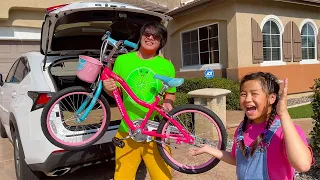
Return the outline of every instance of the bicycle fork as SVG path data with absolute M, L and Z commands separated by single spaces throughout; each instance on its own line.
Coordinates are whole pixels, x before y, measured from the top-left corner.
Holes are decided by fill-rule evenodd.
M 99 81 L 98 86 L 95 92 L 94 93 L 93 97 L 87 96 L 86 98 L 79 108 L 76 112 L 76 118 L 77 116 L 76 122 L 79 123 L 83 122 L 86 119 L 90 112 L 93 108 L 97 101 L 101 93 L 102 89 L 102 81 Z M 83 113 L 79 118 L 79 116 L 82 111 Z M 88 107 L 87 106 L 90 101 L 90 103 Z

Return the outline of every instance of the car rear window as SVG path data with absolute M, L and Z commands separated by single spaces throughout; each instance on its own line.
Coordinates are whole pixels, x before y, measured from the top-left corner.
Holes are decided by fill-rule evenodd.
M 149 21 L 156 21 L 160 22 L 162 20 L 158 17 L 139 13 L 131 12 L 109 11 L 102 11 L 94 11 L 76 12 L 61 18 L 57 22 L 55 27 L 54 34 L 52 42 L 52 50 L 56 51 L 63 50 L 100 49 L 101 45 L 101 37 L 105 34 L 106 30 L 111 32 L 111 37 L 117 40 L 128 40 L 137 43 L 140 36 L 140 30 L 143 24 Z
M 78 61 L 76 58 L 75 60 L 69 61 L 60 62 L 53 65 L 52 65 L 50 70 L 52 75 L 55 76 L 76 76 L 77 73 Z

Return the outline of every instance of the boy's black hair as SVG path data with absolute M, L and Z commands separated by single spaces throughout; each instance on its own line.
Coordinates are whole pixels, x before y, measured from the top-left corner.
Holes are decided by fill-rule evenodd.
M 267 95 L 276 94 L 276 99 L 274 103 L 272 104 L 272 108 L 270 116 L 268 120 L 268 122 L 265 129 L 268 130 L 272 124 L 276 115 L 277 115 L 276 108 L 279 98 L 279 92 L 280 88 L 279 81 L 274 75 L 270 73 L 260 72 L 255 72 L 244 76 L 240 84 L 240 91 L 241 93 L 241 88 L 244 83 L 251 80 L 255 80 L 259 81 L 263 89 Z M 255 151 L 262 141 L 265 135 L 265 131 L 264 130 L 257 138 L 254 142 L 253 146 L 252 147 L 250 155 L 252 156 Z M 240 142 L 240 146 L 243 153 L 245 157 L 248 157 L 243 138 Z M 246 114 L 244 117 L 244 121 L 242 125 L 242 131 L 245 132 L 246 128 L 246 126 L 249 120 Z
M 168 34 L 167 29 L 160 23 L 155 21 L 152 21 L 145 23 L 140 30 L 140 36 L 138 44 L 138 49 L 140 48 L 141 44 L 141 38 L 146 29 L 149 28 L 153 29 L 156 34 L 160 36 L 160 45 L 156 52 L 156 54 L 159 54 L 160 50 L 164 47 L 167 41 L 167 38 Z

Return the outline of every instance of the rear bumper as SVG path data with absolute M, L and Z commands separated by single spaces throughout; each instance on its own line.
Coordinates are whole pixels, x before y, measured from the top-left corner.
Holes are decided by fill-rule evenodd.
M 35 159 L 33 156 L 37 157 L 38 155 L 37 161 L 40 163 L 28 163 L 28 166 L 34 171 L 39 171 L 44 173 L 50 176 L 55 176 L 52 172 L 66 168 L 71 170 L 71 172 L 83 166 L 87 166 L 92 164 L 96 164 L 105 161 L 114 160 L 115 151 L 115 147 L 111 140 L 114 136 L 118 129 L 121 119 L 116 121 L 111 121 L 108 129 L 105 135 L 97 142 L 93 145 L 86 148 L 82 150 L 74 151 L 68 151 L 58 148 L 54 146 L 47 140 L 36 143 L 36 141 L 31 141 L 32 146 L 30 146 L 28 155 L 32 156 L 30 159 Z M 45 152 L 48 154 L 39 159 L 39 154 Z M 39 134 L 38 139 L 39 137 L 46 138 L 42 135 L 41 137 Z M 40 148 L 43 151 L 39 151 Z M 42 159 L 43 157 L 43 161 L 39 161 Z M 31 153 L 34 152 L 39 152 L 37 153 Z M 42 146 L 42 148 L 39 147 Z
M 58 169 L 67 168 L 71 168 L 71 169 L 86 165 L 94 164 L 100 161 L 104 161 L 113 160 L 114 158 L 115 147 L 114 147 L 113 143 L 109 142 L 110 143 L 106 143 L 97 145 L 90 146 L 90 147 L 80 151 L 60 151 L 50 154 L 46 161 L 44 163 L 34 164 L 29 164 L 29 167 L 34 171 L 38 171 L 46 173 L 44 174 L 49 174 Z

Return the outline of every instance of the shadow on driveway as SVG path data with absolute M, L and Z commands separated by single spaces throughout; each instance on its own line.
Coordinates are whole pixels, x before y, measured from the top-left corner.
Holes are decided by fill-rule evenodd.
M 85 180 L 112 180 L 113 178 L 115 165 L 115 161 L 109 161 L 111 162 L 107 162 L 82 168 L 79 169 L 72 173 L 67 174 L 63 176 L 57 177 L 49 177 L 44 180 L 80 180 L 78 179 Z M 147 171 L 145 166 L 142 162 L 137 172 L 136 180 L 145 180 L 146 178 Z

